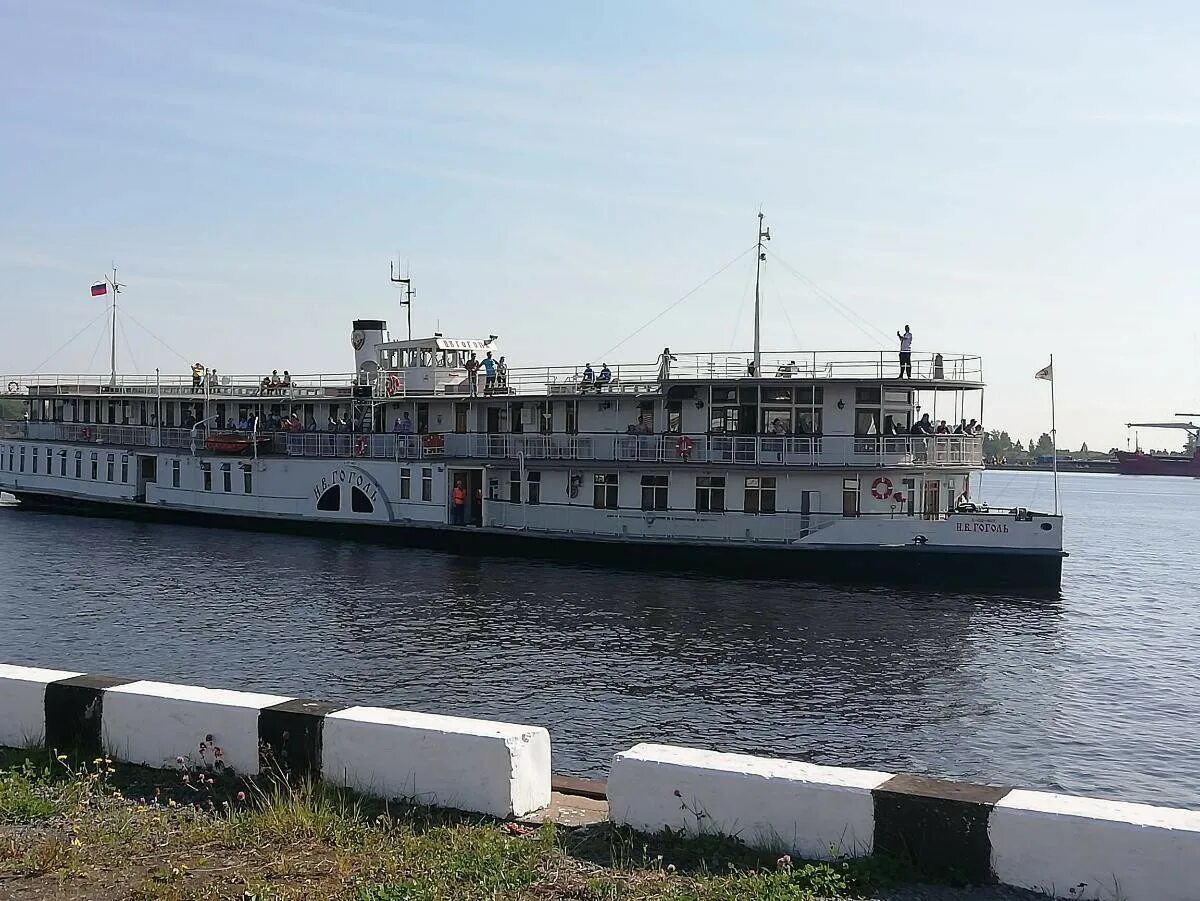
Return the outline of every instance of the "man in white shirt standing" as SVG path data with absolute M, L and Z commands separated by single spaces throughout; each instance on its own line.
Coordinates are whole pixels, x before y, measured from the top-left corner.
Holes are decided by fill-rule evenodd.
M 900 340 L 899 361 L 900 371 L 898 377 L 902 378 L 907 377 L 912 378 L 911 359 L 911 350 L 913 337 L 908 324 L 905 324 L 903 333 L 897 332 L 897 336 Z

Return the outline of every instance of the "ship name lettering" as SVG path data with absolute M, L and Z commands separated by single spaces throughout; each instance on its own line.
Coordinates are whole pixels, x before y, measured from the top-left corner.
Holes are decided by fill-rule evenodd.
M 963 532 L 990 533 L 996 533 L 1007 534 L 1009 531 L 1008 525 L 1004 523 L 957 522 L 956 525 L 956 531 Z

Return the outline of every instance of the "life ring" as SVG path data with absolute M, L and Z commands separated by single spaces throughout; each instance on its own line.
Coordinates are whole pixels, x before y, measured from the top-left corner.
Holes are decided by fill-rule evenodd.
M 871 489 L 872 496 L 878 500 L 886 500 L 891 496 L 893 486 L 891 480 L 886 477 L 879 477 L 873 483 Z
M 385 389 L 387 396 L 392 397 L 402 393 L 402 382 L 398 376 L 393 373 L 388 375 L 385 381 Z
M 368 438 L 364 435 L 357 437 L 355 444 L 355 455 L 360 457 L 366 455 L 368 448 Z
M 20 384 L 16 381 L 10 381 L 7 385 L 7 392 L 10 394 L 15 394 L 19 393 L 21 388 Z
M 677 439 L 676 446 L 676 453 L 682 460 L 687 460 L 694 446 L 694 442 L 687 435 L 682 435 Z

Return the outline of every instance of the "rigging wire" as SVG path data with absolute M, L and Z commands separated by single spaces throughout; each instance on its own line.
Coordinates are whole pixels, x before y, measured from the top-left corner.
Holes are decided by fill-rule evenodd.
M 101 345 L 108 334 L 106 330 L 101 330 L 98 340 L 89 359 L 86 369 L 91 370 L 95 357 Z
M 745 284 L 737 306 L 737 310 L 733 327 L 729 350 L 733 351 L 735 347 L 737 339 L 737 332 L 743 312 L 746 306 L 746 300 L 748 295 L 749 287 L 752 277 L 752 272 L 748 270 Z
M 742 251 L 732 259 L 697 285 L 691 289 L 615 345 L 596 357 L 601 360 L 616 350 L 674 309 L 732 266 L 748 253 L 757 248 L 757 243 Z
M 129 357 L 130 360 L 133 365 L 133 372 L 139 372 L 139 366 L 133 353 L 132 348 L 124 328 L 124 324 L 118 320 L 119 333 Z
M 768 283 L 769 288 L 774 292 L 779 306 L 782 312 L 790 330 L 795 340 L 795 350 L 800 351 L 802 344 L 797 331 L 794 326 L 787 309 L 786 303 L 780 291 L 771 278 L 769 272 L 764 280 Z
M 892 342 L 889 336 L 877 328 L 852 308 L 835 297 L 788 263 L 776 253 L 772 253 L 773 260 L 777 262 L 787 271 L 803 283 L 820 299 L 826 302 L 830 307 L 871 341 L 886 345 Z
M 137 325 L 151 337 L 184 362 L 190 364 L 187 358 L 176 350 L 164 340 L 159 337 L 137 319 L 128 313 L 123 315 Z
M 103 317 L 107 315 L 112 307 L 107 307 L 103 311 L 48 356 L 36 367 L 32 370 L 30 374 L 36 374 L 58 354 L 90 328 Z M 93 359 L 95 355 L 95 351 L 93 351 Z

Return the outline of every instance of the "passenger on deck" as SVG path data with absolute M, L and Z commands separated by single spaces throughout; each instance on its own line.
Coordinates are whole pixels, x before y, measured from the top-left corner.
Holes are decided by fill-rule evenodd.
M 339 420 L 331 412 L 328 422 L 327 431 L 334 433 L 338 432 L 340 427 Z
M 281 386 L 286 388 L 291 386 L 291 378 L 290 373 L 285 369 L 283 375 L 281 382 Z
M 198 391 L 202 386 L 202 382 L 205 372 L 205 368 L 199 361 L 191 365 L 192 379 L 192 386 L 194 391 Z
M 476 353 L 472 352 L 465 364 L 465 368 L 467 372 L 469 395 L 473 397 L 478 395 L 478 386 L 477 375 L 481 364 L 477 358 Z
M 260 393 L 265 394 L 270 390 L 271 384 L 269 376 L 264 376 L 260 384 Z
M 595 386 L 598 391 L 612 382 L 612 373 L 607 363 L 604 363 L 595 381 Z
M 912 377 L 911 358 L 911 352 L 913 337 L 908 324 L 905 324 L 903 333 L 897 332 L 897 336 L 900 342 L 899 355 L 899 378 Z
M 771 422 L 769 433 L 775 436 L 787 436 L 787 429 L 780 418 L 776 418 Z
M 211 392 L 215 392 L 219 385 L 219 381 L 217 369 L 215 368 L 208 371 L 207 382 Z
M 454 488 L 452 492 L 451 524 L 456 525 L 465 525 L 465 503 L 466 495 L 462 480 L 457 480 Z
M 314 417 L 310 415 L 307 422 L 305 427 L 305 431 L 310 432 L 314 432 L 318 431 L 317 424 Z
M 945 434 L 949 434 L 949 430 L 945 421 L 941 419 L 938 424 L 935 430 L 935 434 L 943 435 Z
M 595 375 L 590 363 L 586 363 L 583 372 L 579 385 L 579 392 L 584 393 L 595 387 Z
M 976 436 L 983 433 L 983 427 L 973 418 L 967 423 L 966 434 Z
M 497 390 L 502 393 L 507 393 L 508 385 L 508 367 L 506 362 L 506 358 L 502 355 L 499 360 L 497 366 Z
M 670 376 L 670 364 L 678 359 L 671 353 L 669 347 L 664 347 L 663 351 L 660 355 L 658 361 L 658 379 L 659 383 L 668 381 Z
M 959 435 L 967 434 L 967 423 L 965 419 L 960 419 L 960 423 L 954 427 L 952 434 Z
M 484 371 L 485 377 L 485 385 L 484 392 L 485 396 L 490 396 L 494 393 L 496 385 L 496 362 L 493 358 L 492 352 L 488 351 L 481 365 Z
M 269 386 L 272 388 L 278 388 L 280 385 L 279 375 L 277 370 L 272 370 L 269 382 Z
M 885 437 L 893 437 L 899 434 L 893 415 L 885 415 L 882 433 Z
M 928 413 L 922 415 L 921 419 L 912 425 L 911 435 L 933 435 L 935 430 Z
M 791 360 L 789 363 L 781 365 L 780 366 L 777 371 L 777 377 L 790 378 L 796 370 L 797 365 L 795 360 Z
M 397 432 L 401 434 L 412 434 L 414 430 L 410 415 L 406 410 L 402 415 L 402 417 L 397 419 Z

